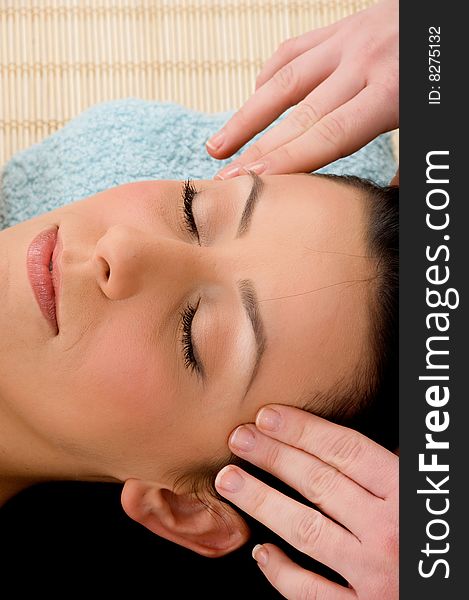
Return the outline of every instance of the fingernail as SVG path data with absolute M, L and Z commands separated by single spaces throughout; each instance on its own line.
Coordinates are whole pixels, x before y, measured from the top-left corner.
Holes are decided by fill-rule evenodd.
M 270 431 L 276 431 L 280 428 L 281 420 L 281 415 L 276 410 L 269 408 L 262 408 L 258 414 L 256 420 L 256 424 L 260 429 L 264 429 Z
M 268 559 L 268 553 L 266 549 L 260 544 L 258 544 L 253 548 L 252 552 L 252 556 L 256 561 L 258 564 L 264 567 L 267 565 Z
M 239 426 L 233 433 L 231 436 L 230 441 L 230 445 L 242 451 L 249 452 L 254 448 L 255 444 L 255 436 L 251 430 L 247 427 L 243 426 Z
M 267 166 L 268 165 L 264 162 L 260 162 L 249 165 L 249 164 L 244 166 L 243 169 L 246 171 L 252 171 L 257 174 L 261 174 L 262 173 L 266 170 Z
M 225 135 L 226 134 L 222 131 L 209 138 L 210 139 L 206 141 L 206 146 L 207 146 L 212 150 L 216 150 L 220 148 L 224 141 Z
M 228 166 L 220 171 L 216 174 L 215 178 L 220 179 L 228 179 L 235 176 L 239 174 L 240 170 L 240 166 Z
M 244 483 L 243 477 L 235 470 L 229 466 L 222 469 L 218 474 L 215 480 L 215 486 L 220 489 L 224 491 L 233 493 L 239 491 L 242 487 Z

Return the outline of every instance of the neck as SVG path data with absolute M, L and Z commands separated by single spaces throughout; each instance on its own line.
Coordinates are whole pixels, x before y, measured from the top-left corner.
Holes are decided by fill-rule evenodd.
M 84 459 L 70 454 L 58 446 L 44 439 L 16 416 L 12 416 L 0 403 L 0 507 L 17 494 L 27 488 L 35 484 L 52 481 L 120 481 L 106 474 L 97 472 L 95 463 L 91 465 Z
M 37 455 L 37 444 L 32 442 L 33 437 L 32 433 L 28 433 L 27 429 L 6 410 L 4 406 L 0 406 L 0 507 L 19 492 L 36 483 L 40 480 L 39 475 L 33 467 L 34 461 L 29 459 Z
M 21 435 L 17 428 L 8 429 L 7 424 L 4 420 L 0 428 L 0 507 L 13 497 L 20 492 L 37 483 L 54 479 L 50 465 L 47 461 L 47 453 L 40 443 L 31 435 Z

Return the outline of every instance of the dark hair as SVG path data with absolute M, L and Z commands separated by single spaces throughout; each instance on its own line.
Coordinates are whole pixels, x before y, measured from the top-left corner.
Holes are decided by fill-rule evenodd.
M 368 212 L 367 243 L 370 252 L 378 261 L 377 275 L 374 280 L 374 292 L 373 301 L 369 303 L 371 330 L 370 362 L 367 369 L 358 374 L 352 384 L 352 389 L 346 390 L 350 397 L 339 394 L 340 403 L 334 402 L 338 409 L 328 419 L 359 431 L 390 450 L 395 450 L 398 446 L 398 308 L 399 284 L 399 188 L 395 186 L 380 187 L 371 181 L 354 176 L 319 175 L 349 186 L 364 194 Z M 305 411 L 310 408 L 306 404 Z
M 392 451 L 398 447 L 398 228 L 398 198 L 399 188 L 395 186 L 381 187 L 371 181 L 354 176 L 344 176 L 325 174 L 311 174 L 315 177 L 327 178 L 341 185 L 349 186 L 364 196 L 368 213 L 367 243 L 369 251 L 377 260 L 377 273 L 372 282 L 374 294 L 373 299 L 369 304 L 371 331 L 371 349 L 366 361 L 358 367 L 350 381 L 341 381 L 328 393 L 309 398 L 302 408 L 340 424 L 355 429 Z M 229 457 L 206 463 L 177 476 L 176 487 L 188 484 L 201 501 L 211 496 L 226 502 L 215 490 L 214 481 L 219 470 L 229 464 L 239 465 L 264 480 L 272 480 L 271 476 L 231 453 Z M 324 410 L 318 413 L 318 405 L 324 406 Z

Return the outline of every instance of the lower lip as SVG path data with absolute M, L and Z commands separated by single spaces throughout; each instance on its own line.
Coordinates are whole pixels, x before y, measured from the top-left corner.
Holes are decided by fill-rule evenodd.
M 58 328 L 56 313 L 56 309 L 55 292 L 52 273 L 49 270 L 49 265 L 56 247 L 58 227 L 54 227 L 46 230 L 37 235 L 31 243 L 27 252 L 27 269 L 30 283 L 34 293 L 36 300 L 43 315 L 48 322 L 54 329 L 57 334 Z

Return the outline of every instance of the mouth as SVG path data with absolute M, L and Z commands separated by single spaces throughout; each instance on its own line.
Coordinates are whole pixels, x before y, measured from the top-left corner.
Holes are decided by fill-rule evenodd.
M 57 306 L 58 294 L 60 287 L 60 273 L 57 267 L 58 265 L 57 256 L 60 251 L 60 239 L 58 235 L 58 227 L 55 226 L 43 231 L 35 237 L 28 248 L 26 261 L 29 280 L 37 303 L 43 316 L 57 336 L 59 329 L 57 315 Z

